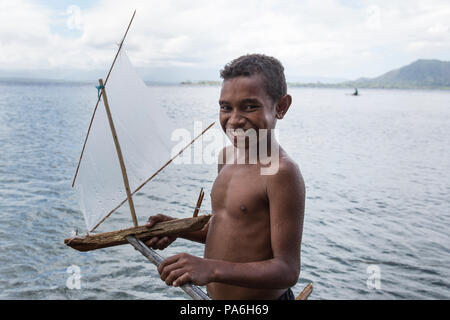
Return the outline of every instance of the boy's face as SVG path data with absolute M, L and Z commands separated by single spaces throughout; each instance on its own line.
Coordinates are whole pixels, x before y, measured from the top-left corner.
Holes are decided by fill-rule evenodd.
M 277 116 L 276 103 L 272 99 L 265 91 L 262 76 L 257 74 L 252 76 L 241 76 L 224 81 L 222 87 L 219 101 L 220 109 L 220 122 L 221 126 L 224 131 L 231 130 L 242 129 L 244 132 L 249 129 L 254 129 L 258 135 L 258 129 L 271 129 L 275 128 Z

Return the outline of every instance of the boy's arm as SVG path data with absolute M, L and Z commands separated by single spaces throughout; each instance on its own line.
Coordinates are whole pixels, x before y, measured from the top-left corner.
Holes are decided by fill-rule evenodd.
M 163 280 L 168 284 L 178 286 L 191 280 L 196 285 L 204 285 L 210 282 L 219 282 L 233 285 L 256 288 L 285 288 L 295 285 L 298 280 L 300 269 L 300 249 L 302 236 L 305 196 L 305 187 L 300 172 L 294 163 L 289 162 L 281 164 L 278 173 L 272 176 L 268 176 L 267 190 L 270 206 L 271 236 L 271 242 L 273 253 L 273 258 L 263 261 L 244 263 L 237 263 L 218 260 L 204 259 L 187 254 L 176 255 L 165 260 L 158 269 Z
M 144 243 L 148 246 L 153 249 L 158 249 L 162 250 L 169 246 L 173 242 L 177 239 L 177 237 L 165 236 L 161 238 L 159 237 L 154 237 Z M 205 243 L 210 221 L 208 221 L 204 227 L 200 230 L 189 233 L 179 237 L 189 240 L 202 243 Z M 150 217 L 146 225 L 149 228 L 158 222 L 171 220 L 178 219 L 165 215 L 159 214 Z
M 210 222 L 209 220 L 201 230 L 189 233 L 179 237 L 193 241 L 205 244 L 206 238 L 207 235 Z

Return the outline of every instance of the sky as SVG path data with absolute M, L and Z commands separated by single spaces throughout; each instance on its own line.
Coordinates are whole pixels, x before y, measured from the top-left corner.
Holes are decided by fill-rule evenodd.
M 275 57 L 283 63 L 287 80 L 291 82 L 319 81 L 330 82 L 377 76 L 420 59 L 450 60 L 450 0 L 382 0 L 378 1 L 322 0 L 289 1 L 247 0 L 198 0 L 155 1 L 151 0 L 95 0 L 0 0 L 0 77 L 56 78 L 66 80 L 94 80 L 106 74 L 133 12 L 138 10 L 124 45 L 128 55 L 145 80 L 167 82 L 210 80 L 220 80 L 219 72 L 227 62 L 244 54 L 261 53 Z

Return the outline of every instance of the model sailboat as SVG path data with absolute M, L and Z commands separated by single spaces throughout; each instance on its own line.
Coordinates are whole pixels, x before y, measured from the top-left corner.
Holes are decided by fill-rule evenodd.
M 178 235 L 202 229 L 209 219 L 209 214 L 159 223 L 150 228 L 138 225 L 138 219 L 133 200 L 133 195 L 170 163 L 213 125 L 208 126 L 204 131 L 171 158 L 170 138 L 172 125 L 163 109 L 156 105 L 152 105 L 146 86 L 133 67 L 123 47 L 123 43 L 134 18 L 134 12 L 105 81 L 99 80 L 97 105 L 94 110 L 72 185 L 77 193 L 87 229 L 87 235 L 64 239 L 65 244 L 80 251 L 86 251 L 118 245 L 130 243 L 156 265 L 163 261 L 161 257 L 142 242 L 155 236 Z M 91 234 L 95 229 L 120 207 L 128 204 L 134 227 L 103 233 Z M 207 295 L 191 283 L 181 288 L 195 299 L 208 299 Z

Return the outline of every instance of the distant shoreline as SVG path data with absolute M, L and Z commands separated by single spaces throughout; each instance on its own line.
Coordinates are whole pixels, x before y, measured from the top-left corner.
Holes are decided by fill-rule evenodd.
M 54 85 L 76 85 L 80 86 L 89 85 L 95 85 L 95 81 L 82 81 L 68 80 L 36 78 L 0 78 L 0 84 L 7 85 L 45 85 L 49 84 Z
M 412 90 L 441 90 L 448 91 L 450 90 L 450 86 L 437 86 L 391 85 L 367 85 L 348 82 L 340 83 L 323 83 L 319 82 L 313 83 L 308 83 L 288 82 L 287 85 L 292 88 L 317 88 L 352 89 L 356 88 L 367 89 L 389 89 Z M 0 85 L 50 85 L 73 86 L 95 86 L 97 81 L 84 81 L 53 79 L 23 78 L 0 78 Z M 195 81 L 169 82 L 145 81 L 147 86 L 221 86 L 222 82 L 220 81 L 214 81 L 206 80 L 204 81 Z
M 288 87 L 317 88 L 333 88 L 352 89 L 356 88 L 371 89 L 391 89 L 414 90 L 450 90 L 450 86 L 430 86 L 396 85 L 363 85 L 365 84 L 358 85 L 354 83 L 349 82 L 339 83 L 323 83 L 319 82 L 315 83 L 309 83 L 287 82 Z M 220 81 L 184 81 L 179 83 L 179 85 L 188 86 L 219 86 L 223 83 Z

